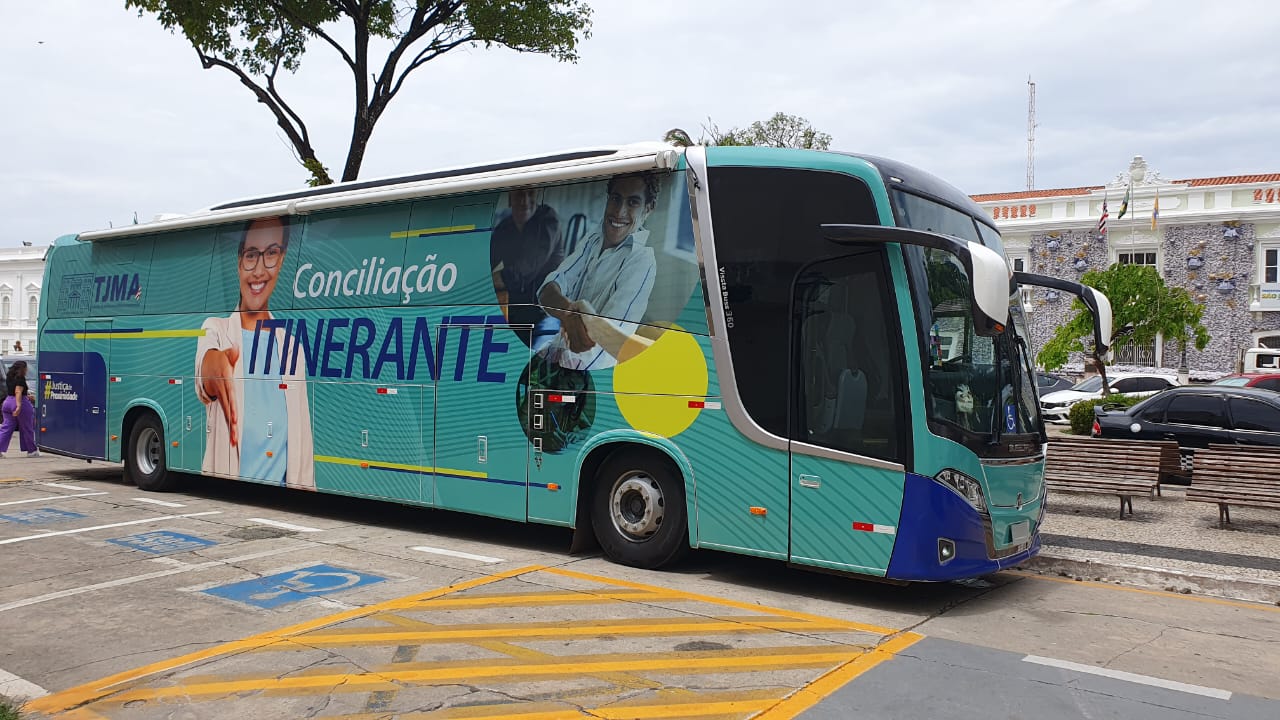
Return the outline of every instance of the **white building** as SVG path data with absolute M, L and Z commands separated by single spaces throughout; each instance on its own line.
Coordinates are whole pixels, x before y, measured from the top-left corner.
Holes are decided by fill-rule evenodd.
M 1090 269 L 1104 269 L 1115 262 L 1154 265 L 1168 285 L 1185 288 L 1204 309 L 1203 323 L 1213 338 L 1204 351 L 1187 350 L 1187 368 L 1203 376 L 1232 372 L 1245 347 L 1280 348 L 1280 173 L 1240 176 L 1165 180 L 1139 156 L 1109 183 L 1071 188 L 1006 192 L 972 196 L 998 222 L 1013 269 L 1075 280 Z M 1070 302 L 1058 299 L 1057 293 L 1028 289 L 1023 291 L 1034 345 L 1038 350 L 1067 316 Z M 1158 340 L 1150 346 L 1117 349 L 1117 364 L 1176 369 L 1182 364 L 1181 348 Z M 1104 199 L 1110 212 L 1105 238 L 1097 231 Z M 1128 188 L 1133 190 L 1124 219 L 1117 217 Z M 1158 223 L 1151 223 L 1158 196 Z
M 36 349 L 38 312 L 42 288 L 46 247 L 23 246 L 19 247 L 0 248 L 0 354 L 25 353 L 34 353 Z

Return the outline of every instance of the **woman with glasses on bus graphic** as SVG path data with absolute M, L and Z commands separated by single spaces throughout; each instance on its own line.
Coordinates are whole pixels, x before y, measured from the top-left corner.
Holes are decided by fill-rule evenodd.
M 231 316 L 209 318 L 203 323 L 195 357 L 197 394 L 206 407 L 207 432 L 201 472 L 314 489 L 313 442 L 306 383 L 307 368 L 300 352 L 289 358 L 284 351 L 286 337 L 283 329 L 262 330 L 261 323 L 273 319 L 267 306 L 288 249 L 290 229 L 286 217 L 253 219 L 244 229 L 235 258 L 239 283 L 239 302 Z

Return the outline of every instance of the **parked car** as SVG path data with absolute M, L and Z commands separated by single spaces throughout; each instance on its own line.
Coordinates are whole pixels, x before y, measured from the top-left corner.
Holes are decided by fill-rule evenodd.
M 1184 386 L 1167 391 L 1124 410 L 1108 411 L 1097 408 L 1093 432 L 1094 437 L 1148 440 L 1176 440 L 1181 448 L 1203 448 L 1212 443 L 1280 446 L 1280 393 L 1256 388 L 1216 385 Z
M 1269 390 L 1280 391 L 1280 373 L 1254 373 L 1252 374 L 1242 374 L 1226 376 L 1215 381 L 1210 384 L 1217 385 L 1240 387 L 1256 387 Z
M 1101 398 L 1103 385 L 1102 376 L 1094 376 L 1086 379 L 1070 388 L 1041 395 L 1042 414 L 1046 422 L 1067 423 L 1071 407 L 1082 400 Z M 1154 394 L 1179 385 L 1176 377 L 1154 373 L 1117 373 L 1107 375 L 1112 394 L 1121 394 L 1141 397 Z
M 1038 394 L 1042 396 L 1049 393 L 1071 388 L 1075 383 L 1068 378 L 1061 375 L 1044 372 L 1037 372 L 1037 388 Z
M 29 391 L 37 408 L 40 396 L 38 391 L 39 379 L 35 355 L 6 355 L 0 358 L 0 386 L 2 386 L 6 396 L 8 395 L 7 378 L 8 370 L 12 363 L 20 360 L 27 363 L 27 370 L 26 377 Z

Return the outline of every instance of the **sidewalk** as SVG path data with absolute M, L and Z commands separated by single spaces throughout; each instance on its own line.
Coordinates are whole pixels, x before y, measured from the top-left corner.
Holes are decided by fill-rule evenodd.
M 1162 496 L 1153 499 L 1135 498 L 1132 515 L 1120 520 L 1116 496 L 1051 492 L 1042 531 L 1043 552 L 1023 568 L 1033 571 L 1081 579 L 1117 582 L 1142 587 L 1280 604 L 1280 510 L 1232 506 L 1231 524 L 1220 528 L 1216 504 L 1185 501 L 1185 486 L 1162 485 Z

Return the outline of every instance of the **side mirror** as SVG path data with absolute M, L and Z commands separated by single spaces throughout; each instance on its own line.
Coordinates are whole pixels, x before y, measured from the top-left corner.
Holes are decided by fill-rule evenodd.
M 1096 353 L 1100 358 L 1109 352 L 1113 336 L 1113 313 L 1110 301 L 1104 294 L 1089 286 L 1062 279 L 1019 271 L 1014 271 L 1013 278 L 1017 284 L 1052 288 L 1070 293 L 1078 297 L 1093 314 Z
M 1003 257 L 982 244 L 939 234 L 895 227 L 836 224 L 825 224 L 820 227 L 824 237 L 837 244 L 876 243 L 896 243 L 940 250 L 957 258 L 967 273 L 971 290 L 968 298 L 976 335 L 993 336 L 1003 332 L 1008 322 L 1011 290 L 1009 269 Z

